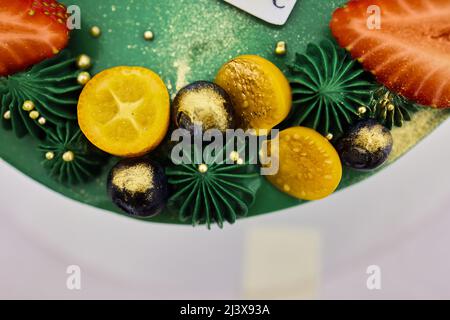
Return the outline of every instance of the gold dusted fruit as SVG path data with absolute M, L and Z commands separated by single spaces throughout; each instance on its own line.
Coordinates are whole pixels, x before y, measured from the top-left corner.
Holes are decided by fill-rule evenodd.
M 213 83 L 204 81 L 201 81 L 190 84 L 179 91 L 173 102 L 174 116 L 175 123 L 177 127 L 183 128 L 188 130 L 193 134 L 195 127 L 204 131 L 214 129 L 224 132 L 228 129 L 235 129 L 235 124 L 232 103 L 228 94 L 220 87 Z
M 219 71 L 216 77 L 215 82 L 225 90 L 231 98 L 235 111 L 239 127 L 245 129 L 255 129 L 257 134 L 262 134 L 261 129 L 270 130 L 284 120 L 288 115 L 291 109 L 292 101 L 290 86 L 288 81 L 282 72 L 271 62 L 259 56 L 253 55 L 244 55 L 236 58 L 226 63 Z
M 107 184 L 108 193 L 110 197 L 115 204 L 129 215 L 142 218 L 152 217 L 162 212 L 165 206 L 168 196 L 167 179 L 164 172 L 164 168 L 158 163 L 146 158 L 135 158 L 131 159 L 124 159 L 118 162 L 112 169 L 109 174 Z

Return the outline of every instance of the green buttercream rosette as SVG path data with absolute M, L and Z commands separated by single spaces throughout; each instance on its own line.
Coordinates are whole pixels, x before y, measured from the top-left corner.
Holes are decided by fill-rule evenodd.
M 411 121 L 412 115 L 423 107 L 410 101 L 402 96 L 392 92 L 384 86 L 382 86 L 373 91 L 372 99 L 369 105 L 369 116 L 375 119 L 389 129 L 396 127 L 403 127 L 404 122 Z
M 29 70 L 6 77 L 0 77 L 0 106 L 3 126 L 8 129 L 12 129 L 19 138 L 29 134 L 37 138 L 43 138 L 44 136 L 43 126 L 62 125 L 66 120 L 76 120 L 76 108 L 78 96 L 81 90 L 81 86 L 77 82 L 77 78 L 79 71 L 76 67 L 75 59 L 70 57 L 69 52 L 63 52 L 54 58 L 46 60 L 34 66 Z M 23 105 L 25 101 L 31 101 L 34 105 L 33 110 L 24 110 Z
M 194 164 L 194 154 L 201 155 L 199 148 L 192 144 L 192 152 L 184 155 L 186 164 L 172 165 L 166 169 L 169 184 L 172 188 L 172 193 L 169 199 L 168 205 L 171 210 L 178 212 L 180 220 L 184 222 L 189 221 L 194 225 L 206 224 L 208 228 L 215 222 L 221 229 L 225 221 L 232 224 L 239 218 L 247 215 L 256 198 L 256 194 L 261 184 L 261 179 L 257 165 L 249 164 L 250 160 L 246 161 L 236 157 L 232 163 L 227 163 L 229 159 L 245 153 L 245 149 L 235 149 L 227 153 L 230 149 L 225 147 L 215 154 L 205 157 L 203 164 Z
M 108 158 L 108 155 L 95 148 L 84 136 L 76 124 L 72 122 L 67 122 L 53 129 L 46 129 L 46 139 L 40 144 L 39 149 L 43 154 L 44 162 L 44 166 L 47 170 L 50 176 L 62 183 L 70 185 L 77 184 L 91 180 L 100 174 L 103 166 Z
M 293 108 L 290 115 L 281 127 L 304 126 L 312 128 L 325 135 L 330 134 L 337 136 L 343 133 L 347 127 L 361 117 L 358 111 L 361 106 L 367 106 L 370 100 L 373 87 L 371 80 L 358 63 L 343 49 L 339 47 L 329 39 L 321 41 L 319 45 L 313 43 L 309 44 L 305 54 L 297 54 L 294 63 L 290 66 L 291 72 L 290 80 L 293 97 Z

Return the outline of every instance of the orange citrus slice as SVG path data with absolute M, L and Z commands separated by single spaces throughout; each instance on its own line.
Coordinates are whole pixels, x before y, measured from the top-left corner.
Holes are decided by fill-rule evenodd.
M 159 76 L 151 70 L 140 67 L 122 67 L 108 69 L 100 73 L 87 83 L 80 96 L 78 104 L 78 120 L 81 129 L 90 142 L 102 150 L 113 155 L 124 157 L 140 156 L 156 148 L 162 141 L 168 130 L 170 114 L 170 99 L 166 86 Z
M 288 115 L 291 109 L 292 99 L 290 86 L 288 81 L 279 68 L 269 61 L 259 56 L 253 55 L 244 55 L 233 59 L 225 64 L 219 71 L 216 77 L 215 82 L 225 90 L 231 98 L 239 121 L 239 127 L 246 129 L 255 129 L 257 134 L 262 134 L 261 129 L 267 130 L 271 129 L 283 121 Z
M 278 145 L 269 141 L 268 145 L 268 149 L 272 158 L 277 156 L 279 164 L 279 170 L 275 175 L 267 176 L 267 179 L 280 190 L 294 197 L 304 200 L 318 200 L 326 197 L 334 192 L 340 183 L 342 176 L 342 166 L 338 153 L 329 141 L 317 132 L 311 129 L 303 127 L 293 127 L 280 132 Z

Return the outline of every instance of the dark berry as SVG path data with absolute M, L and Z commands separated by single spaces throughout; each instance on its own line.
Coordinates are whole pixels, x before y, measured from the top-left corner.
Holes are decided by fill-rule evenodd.
M 216 129 L 224 133 L 228 129 L 235 129 L 235 124 L 233 106 L 230 97 L 221 87 L 214 83 L 203 81 L 199 81 L 191 84 L 180 90 L 176 96 L 173 103 L 175 121 L 176 127 L 189 130 L 193 135 L 199 130 L 206 131 L 212 129 Z
M 378 168 L 386 162 L 393 148 L 393 138 L 390 131 L 385 127 L 372 119 L 358 121 L 344 136 L 339 139 L 336 145 L 336 148 L 344 165 L 359 170 L 372 170 Z
M 167 182 L 163 167 L 156 162 L 145 158 L 140 159 L 127 159 L 119 161 L 111 170 L 108 179 L 107 185 L 108 193 L 114 203 L 128 214 L 134 216 L 148 218 L 159 214 L 164 208 L 168 197 Z

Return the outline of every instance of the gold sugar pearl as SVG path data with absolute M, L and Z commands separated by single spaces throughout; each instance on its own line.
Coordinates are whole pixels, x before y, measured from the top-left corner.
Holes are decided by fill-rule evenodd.
M 50 161 L 51 160 L 53 160 L 55 156 L 54 152 L 49 151 L 49 153 L 48 151 L 45 155 L 45 158 Z
M 241 158 L 240 158 L 235 162 L 239 165 L 240 165 L 244 164 L 244 160 Z
M 45 125 L 46 123 L 46 119 L 44 117 L 40 117 L 38 120 L 38 123 L 41 125 Z
M 389 104 L 387 107 L 387 110 L 390 111 L 394 111 L 395 110 L 395 106 L 393 104 Z
M 365 114 L 367 112 L 367 108 L 364 106 L 362 106 L 358 108 L 358 113 L 361 115 Z
M 84 86 L 85 85 L 91 80 L 91 76 L 88 72 L 84 71 L 78 74 L 77 81 L 80 85 Z
M 148 30 L 144 32 L 144 39 L 147 41 L 152 41 L 154 38 L 154 33 L 152 31 Z
M 285 55 L 287 52 L 287 45 L 285 41 L 279 41 L 276 46 L 275 50 L 275 54 L 278 55 Z
M 38 111 L 32 111 L 29 113 L 29 117 L 34 120 L 38 119 L 40 115 Z
M 10 120 L 11 118 L 11 113 L 9 109 L 8 111 L 7 111 L 3 114 L 3 118 L 6 120 Z
M 92 64 L 91 58 L 89 56 L 85 54 L 81 54 L 81 55 L 77 57 L 76 63 L 79 69 L 85 70 L 91 68 Z
M 96 26 L 92 26 L 94 27 L 91 27 L 90 32 L 91 36 L 96 38 L 100 37 L 102 32 L 101 31 L 100 27 Z
M 236 151 L 234 151 L 230 153 L 230 158 L 233 162 L 237 162 L 240 158 L 240 156 L 238 152 Z
M 205 164 L 200 164 L 198 167 L 199 172 L 202 173 L 206 173 L 208 170 L 208 166 Z
M 326 136 L 326 139 L 330 141 L 333 140 L 334 136 L 332 133 L 328 133 Z
M 23 110 L 28 112 L 33 110 L 35 107 L 35 106 L 34 102 L 30 100 L 25 100 L 22 106 L 22 108 Z
M 66 162 L 70 162 L 74 160 L 75 158 L 75 156 L 73 152 L 72 151 L 68 151 L 66 152 L 62 155 L 62 159 Z

